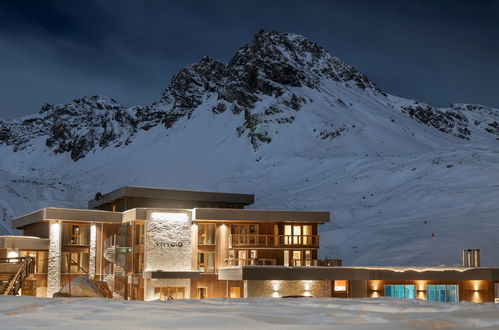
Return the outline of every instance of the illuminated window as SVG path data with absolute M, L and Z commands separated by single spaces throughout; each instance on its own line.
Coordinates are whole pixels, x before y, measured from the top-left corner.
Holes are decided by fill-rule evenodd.
M 345 280 L 334 280 L 334 291 L 339 292 L 346 291 L 347 283 L 347 281 Z
M 240 298 L 241 296 L 241 292 L 240 287 L 230 287 L 230 298 Z
M 184 299 L 185 297 L 185 287 L 155 287 L 155 294 L 159 293 L 160 297 L 161 300 L 178 299 Z
M 427 285 L 427 301 L 436 302 L 458 302 L 458 285 Z
M 415 299 L 415 286 L 413 285 L 385 285 L 384 287 L 385 297 L 389 297 L 397 299 Z
M 289 245 L 307 245 L 311 244 L 312 240 L 312 229 L 311 225 L 284 225 L 284 244 Z

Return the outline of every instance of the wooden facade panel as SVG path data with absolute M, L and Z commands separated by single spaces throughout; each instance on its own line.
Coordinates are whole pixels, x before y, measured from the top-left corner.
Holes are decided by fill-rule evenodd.
M 199 278 L 191 280 L 191 299 L 198 299 L 198 288 L 207 288 L 207 298 L 224 298 L 229 297 L 230 291 L 230 287 L 239 287 L 242 297 L 244 289 L 243 286 L 243 281 L 234 281 L 218 280 L 218 276 L 215 274 L 202 274 Z
M 26 236 L 32 236 L 42 238 L 49 238 L 49 222 L 39 222 L 23 227 L 23 235 Z

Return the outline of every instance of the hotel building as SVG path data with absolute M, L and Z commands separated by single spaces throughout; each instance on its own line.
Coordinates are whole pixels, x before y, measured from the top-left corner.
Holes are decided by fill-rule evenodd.
M 69 281 L 77 277 L 86 277 L 107 283 L 115 298 L 136 300 L 179 299 L 304 296 L 323 297 L 372 297 L 387 296 L 397 298 L 452 302 L 464 300 L 478 302 L 494 301 L 499 295 L 499 268 L 469 267 L 341 267 L 341 260 L 318 260 L 319 243 L 318 226 L 331 221 L 329 212 L 266 210 L 244 209 L 254 202 L 254 195 L 130 187 L 123 187 L 104 195 L 98 194 L 88 202 L 89 209 L 44 208 L 13 220 L 13 228 L 22 230 L 23 236 L 0 236 L 0 290 L 6 294 L 27 294 L 50 297 Z M 27 278 L 31 279 L 31 287 L 26 286 Z

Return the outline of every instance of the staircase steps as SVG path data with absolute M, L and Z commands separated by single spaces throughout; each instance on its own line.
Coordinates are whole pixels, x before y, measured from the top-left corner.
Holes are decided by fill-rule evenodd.
M 0 273 L 0 295 L 3 295 L 8 287 L 10 283 L 15 276 L 15 274 L 9 273 Z

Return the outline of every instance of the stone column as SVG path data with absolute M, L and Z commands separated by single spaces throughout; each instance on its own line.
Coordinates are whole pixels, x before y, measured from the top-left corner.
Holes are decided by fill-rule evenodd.
M 96 265 L 96 226 L 97 225 L 93 224 L 90 227 L 90 236 L 89 257 L 89 278 L 93 280 L 95 275 Z
M 54 293 L 60 290 L 61 257 L 61 224 L 55 221 L 51 221 L 49 229 L 49 239 L 50 239 L 48 256 L 49 258 L 48 263 L 47 286 L 47 296 L 52 297 Z

